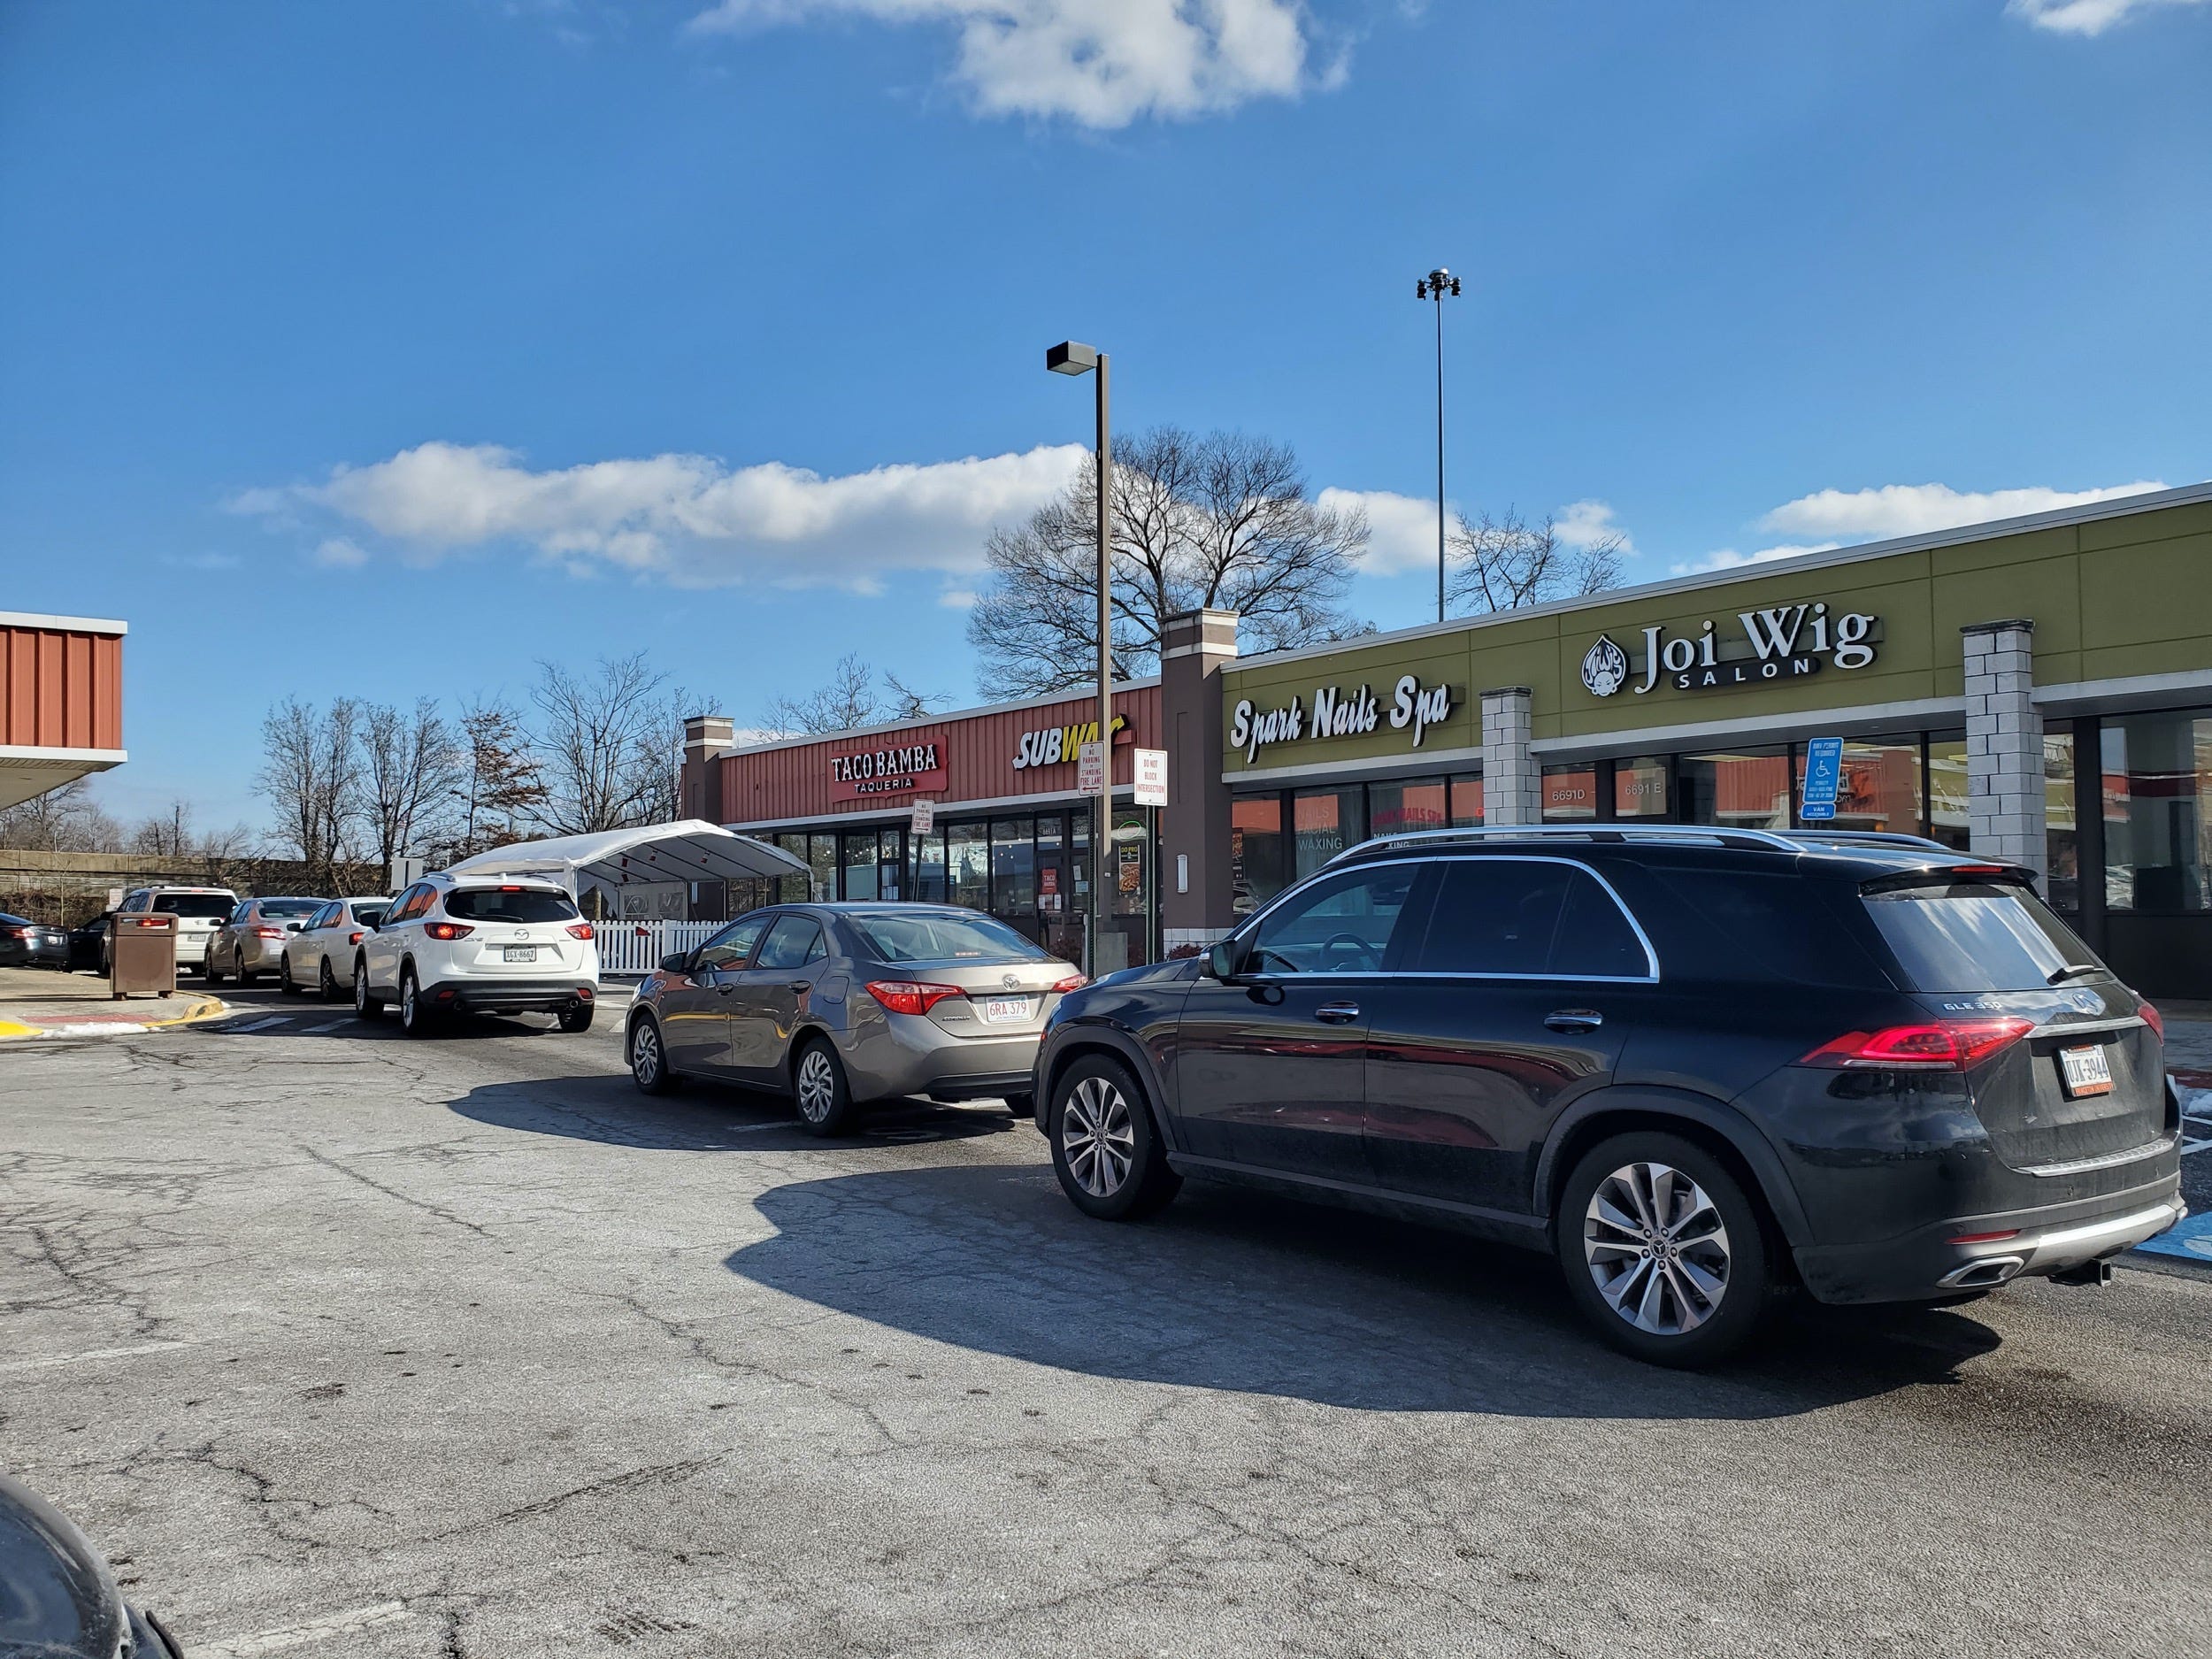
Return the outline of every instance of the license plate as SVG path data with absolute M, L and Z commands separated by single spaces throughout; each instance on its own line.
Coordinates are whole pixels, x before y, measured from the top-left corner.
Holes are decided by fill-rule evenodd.
M 2113 1086 L 2107 1053 L 2101 1044 L 2065 1048 L 2059 1054 L 2065 1092 L 2070 1097 L 2078 1098 L 2108 1094 Z
M 1027 1019 L 1029 1013 L 1028 1000 L 1025 997 L 987 998 L 982 1004 L 982 1018 L 987 1023 L 1018 1023 Z
M 534 945 L 510 946 L 504 948 L 503 959 L 509 963 L 533 963 L 537 960 L 538 949 Z

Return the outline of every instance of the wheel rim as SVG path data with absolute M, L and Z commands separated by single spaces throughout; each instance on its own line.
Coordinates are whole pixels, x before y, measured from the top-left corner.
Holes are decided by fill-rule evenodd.
M 417 1021 L 416 986 L 411 975 L 403 980 L 401 990 L 403 1020 L 411 1027 Z
M 1061 1143 L 1069 1171 L 1080 1187 L 1093 1197 L 1106 1198 L 1119 1191 L 1127 1179 L 1134 1157 L 1133 1118 L 1128 1102 L 1118 1088 L 1102 1078 L 1087 1077 L 1079 1080 L 1063 1106 Z
M 1730 1236 L 1710 1196 L 1686 1173 L 1663 1164 L 1645 1162 L 1624 1165 L 1600 1180 L 1586 1211 L 1584 1236 L 1586 1263 L 1600 1294 L 1615 1312 L 1640 1332 L 1664 1336 L 1683 1335 L 1699 1327 L 1717 1314 L 1726 1293 L 1732 1261 Z
M 366 975 L 357 964 L 355 973 L 354 997 L 357 1010 L 365 1010 L 370 1004 Z
M 326 957 L 321 965 L 319 977 L 320 987 L 326 995 L 331 995 L 335 989 L 334 978 L 328 962 Z
M 820 1048 L 810 1048 L 801 1061 L 796 1081 L 797 1102 L 802 1114 L 810 1122 L 820 1122 L 831 1111 L 835 1097 L 835 1079 L 833 1065 L 827 1055 Z
M 639 1082 L 649 1086 L 657 1080 L 660 1064 L 659 1041 L 650 1024 L 641 1024 L 637 1029 L 633 1040 L 633 1060 L 634 1074 Z

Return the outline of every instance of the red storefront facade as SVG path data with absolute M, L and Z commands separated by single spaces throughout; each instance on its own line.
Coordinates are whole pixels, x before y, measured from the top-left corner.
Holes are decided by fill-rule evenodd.
M 1082 692 L 819 737 L 724 750 L 727 723 L 695 719 L 687 734 L 683 775 L 685 812 L 775 841 L 810 863 L 815 891 L 839 899 L 894 898 L 965 904 L 992 913 L 1071 961 L 1079 961 L 1092 877 L 1090 805 L 1077 790 L 1077 747 L 1095 736 L 1096 697 Z M 1112 928 L 1129 963 L 1157 955 L 1158 811 L 1131 803 L 1133 750 L 1164 748 L 1159 682 L 1145 680 L 1116 689 L 1112 754 L 1117 806 L 1108 861 Z M 733 884 L 727 901 L 733 911 L 797 896 L 795 878 L 788 893 L 770 883 Z M 933 822 L 926 834 L 913 831 L 915 803 L 930 802 Z
M 17 804 L 88 773 L 119 765 L 127 757 L 122 745 L 121 685 L 124 622 L 0 611 L 0 809 Z

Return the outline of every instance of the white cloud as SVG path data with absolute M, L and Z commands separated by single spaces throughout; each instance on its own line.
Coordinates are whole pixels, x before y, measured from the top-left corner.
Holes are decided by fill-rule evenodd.
M 980 114 L 1065 117 L 1092 128 L 1118 128 L 1145 116 L 1185 119 L 1225 111 L 1259 96 L 1294 96 L 1310 84 L 1333 85 L 1342 78 L 1342 61 L 1310 75 L 1306 10 L 1301 0 L 720 0 L 689 25 L 695 32 L 733 32 L 846 15 L 887 23 L 951 26 L 959 35 L 956 78 Z
M 1778 545 L 1746 553 L 1731 549 L 1717 550 L 1695 560 L 1678 563 L 1671 567 L 1671 574 L 1680 576 L 1744 566 L 1833 549 L 1839 543 L 1824 542 L 1812 545 Z
M 1636 552 L 1632 541 L 1615 519 L 1614 510 L 1604 501 L 1586 499 L 1570 503 L 1555 513 L 1555 530 L 1559 541 L 1572 548 L 1586 549 L 1614 536 L 1619 537 L 1618 551 L 1626 556 Z
M 1331 487 L 1318 492 L 1317 504 L 1321 510 L 1346 514 L 1364 511 L 1370 526 L 1370 541 L 1359 568 L 1366 574 L 1391 577 L 1418 571 L 1434 572 L 1437 555 L 1437 508 L 1433 498 L 1418 499 L 1387 491 L 1356 491 Z
M 211 572 L 238 568 L 241 563 L 239 556 L 229 553 L 211 551 L 188 555 L 162 554 L 159 562 L 171 567 Z
M 1959 492 L 1939 484 L 1891 486 L 1850 491 L 1826 489 L 1791 501 L 1766 514 L 1759 522 L 1762 527 L 1788 534 L 1842 541 L 1885 539 L 2054 511 L 2167 488 L 2160 482 L 2147 480 L 2115 487 L 2073 491 L 2036 487 L 1985 492 Z
M 464 550 L 521 544 L 580 574 L 612 568 L 699 588 L 758 582 L 784 587 L 835 586 L 869 593 L 892 571 L 934 571 L 967 578 L 983 567 L 983 542 L 991 527 L 1021 519 L 1066 486 L 1087 452 L 1075 444 L 929 465 L 893 465 L 833 478 L 772 461 L 733 470 L 707 457 L 670 454 L 533 471 L 510 449 L 430 442 L 369 465 L 336 467 L 325 483 L 245 490 L 228 505 L 284 526 L 318 517 L 338 518 L 349 532 L 367 532 L 411 564 L 430 565 Z M 341 566 L 362 565 L 373 553 L 348 535 L 332 536 L 316 550 L 318 563 Z
M 952 588 L 941 592 L 937 602 L 940 606 L 949 609 L 961 611 L 972 610 L 979 601 L 980 595 L 977 590 L 968 588 Z
M 2008 0 L 2007 13 L 2027 19 L 2033 27 L 2051 32 L 2093 36 L 2159 6 L 2205 4 L 2205 0 Z

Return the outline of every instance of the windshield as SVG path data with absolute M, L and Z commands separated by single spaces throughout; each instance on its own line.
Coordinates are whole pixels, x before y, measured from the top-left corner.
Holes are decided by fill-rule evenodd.
M 445 895 L 445 914 L 457 920 L 533 924 L 573 920 L 580 913 L 565 894 L 541 888 L 458 888 Z
M 318 899 L 274 898 L 259 901 L 260 913 L 265 918 L 286 919 L 303 918 L 312 915 L 326 902 Z
M 848 915 L 844 918 L 878 959 L 893 964 L 947 961 L 1035 961 L 1047 959 L 1047 954 L 1000 921 L 983 916 L 917 911 Z
M 236 900 L 221 895 L 204 894 L 172 894 L 156 895 L 150 907 L 154 912 L 173 914 L 183 918 L 227 919 L 236 906 Z
M 2040 990 L 2064 980 L 2067 967 L 2086 966 L 2108 974 L 2093 953 L 2028 889 L 2017 886 L 1961 881 L 1866 895 L 1868 910 L 1915 989 L 1925 993 L 1974 993 Z

